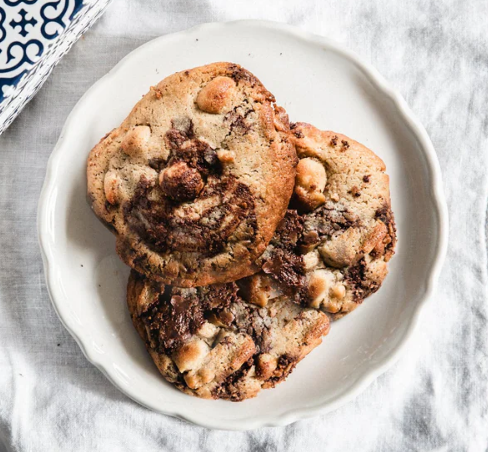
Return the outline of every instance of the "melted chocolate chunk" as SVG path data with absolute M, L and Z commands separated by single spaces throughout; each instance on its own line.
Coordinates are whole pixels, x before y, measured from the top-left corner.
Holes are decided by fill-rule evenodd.
M 254 110 L 251 108 L 245 110 L 241 107 L 236 107 L 224 116 L 224 123 L 227 123 L 231 133 L 243 135 L 247 134 L 252 128 L 252 125 L 247 122 L 246 119 Z
M 212 391 L 212 395 L 214 398 L 231 400 L 232 401 L 240 401 L 246 399 L 246 394 L 241 392 L 241 388 L 239 387 L 239 383 L 246 377 L 254 363 L 253 358 L 251 358 L 245 363 L 235 372 L 227 377 L 223 382 Z
M 287 355 L 281 355 L 278 359 L 278 364 L 276 369 L 275 369 L 273 377 L 270 378 L 267 383 L 267 387 L 273 387 L 277 384 L 284 380 L 294 369 L 298 363 L 298 359 L 295 357 Z
M 187 139 L 179 130 L 175 129 L 171 129 L 167 131 L 165 136 L 168 144 L 169 148 L 175 150 L 179 149 L 182 145 Z
M 194 289 L 183 289 L 167 286 L 162 293 L 162 286 L 157 283 L 153 283 L 155 293 L 159 293 L 150 306 L 140 317 L 148 328 L 151 346 L 159 352 L 170 353 L 183 345 L 191 336 L 197 332 L 204 322 L 212 313 L 219 316 L 223 313 L 230 313 L 229 309 L 233 303 L 242 303 L 236 294 L 238 289 L 236 283 L 220 284 L 201 287 Z M 236 319 L 234 327 L 240 329 Z M 145 277 L 138 275 L 139 279 Z M 231 319 L 230 324 L 235 319 Z
M 274 236 L 272 240 L 272 244 L 281 246 L 282 248 L 293 249 L 297 244 L 300 236 L 303 230 L 303 218 L 299 216 L 296 210 L 288 210 L 285 216 L 278 225 Z
M 169 354 L 181 346 L 189 339 L 191 335 L 195 334 L 204 322 L 203 309 L 195 291 L 191 294 L 189 290 L 183 292 L 177 288 L 173 288 L 171 293 L 166 292 L 161 294 L 156 297 L 153 303 L 141 317 L 146 326 L 149 331 L 149 338 L 151 343 L 151 347 L 160 352 Z
M 204 183 L 200 174 L 197 169 L 190 167 L 184 162 L 178 162 L 163 171 L 160 183 L 163 192 L 173 200 L 179 202 L 189 201 L 195 199 L 204 187 Z
M 248 133 L 251 129 L 251 125 L 247 124 L 245 120 L 245 117 L 241 115 L 235 115 L 232 119 L 230 126 L 231 131 L 235 132 L 236 131 L 242 134 L 244 134 Z
M 243 302 L 240 298 L 231 305 L 229 309 L 223 311 L 231 314 L 232 320 L 226 325 L 238 332 L 246 334 L 252 337 L 254 343 L 256 348 L 256 353 L 262 353 L 269 345 L 265 344 L 264 334 L 267 330 L 262 318 L 260 308 L 254 305 Z
M 352 290 L 353 301 L 359 304 L 367 297 L 377 291 L 380 286 L 377 282 L 368 278 L 366 274 L 366 267 L 367 265 L 364 258 L 362 258 L 353 266 L 349 267 L 345 275 L 345 281 L 351 286 Z
M 243 228 L 242 239 L 253 242 L 258 224 L 254 212 L 254 199 L 249 187 L 239 182 L 231 176 L 219 180 L 214 177 L 209 178 L 205 187 L 200 194 L 198 199 L 218 198 L 219 202 L 207 208 L 195 218 L 189 216 L 183 218 L 174 214 L 174 210 L 179 207 L 172 200 L 165 198 L 160 187 L 142 176 L 136 189 L 134 197 L 123 206 L 124 217 L 129 227 L 141 237 L 154 249 L 163 252 L 167 250 L 190 251 L 198 251 L 210 256 L 221 251 L 227 244 L 227 240 L 242 223 L 246 222 L 247 227 Z
M 304 281 L 304 266 L 302 257 L 288 250 L 277 248 L 271 252 L 270 258 L 265 259 L 261 269 L 267 274 L 271 276 L 275 279 L 289 288 L 296 288 L 302 286 Z
M 375 213 L 375 218 L 380 220 L 387 226 L 388 230 L 389 239 L 390 239 L 389 243 L 385 246 L 385 250 L 389 255 L 388 259 L 394 254 L 393 250 L 396 243 L 396 227 L 395 223 L 391 209 L 389 205 L 384 205 L 383 207 L 378 209 Z
M 194 127 L 193 120 L 188 117 L 179 117 L 181 118 L 176 118 L 171 121 L 172 128 L 180 132 L 184 136 L 186 140 L 189 140 L 195 138 Z
M 165 160 L 161 158 L 153 158 L 148 160 L 148 165 L 153 169 L 157 171 L 159 171 L 163 168 L 165 164 Z
M 215 150 L 208 143 L 194 138 L 193 125 L 191 125 L 190 129 L 184 132 L 174 128 L 169 130 L 166 134 L 166 139 L 171 152 L 168 162 L 168 166 L 174 165 L 175 163 L 184 162 L 189 166 L 198 170 L 204 176 L 211 174 L 220 174 L 222 169 Z
M 391 210 L 389 206 L 386 205 L 376 210 L 375 214 L 375 218 L 378 219 L 388 226 L 392 221 L 393 219 Z
M 304 274 L 304 267 L 303 258 L 297 253 L 296 248 L 301 234 L 303 230 L 303 223 L 302 219 L 295 210 L 288 210 L 285 216 L 281 221 L 278 226 L 274 236 L 266 253 L 262 256 L 260 261 L 262 270 L 266 273 L 289 289 L 298 287 L 303 284 Z
M 196 139 L 193 122 L 188 118 L 183 117 L 172 121 L 172 128 L 166 134 L 167 143 L 170 149 L 170 155 L 165 169 L 161 176 L 161 187 L 141 176 L 133 198 L 123 206 L 124 217 L 130 229 L 145 239 L 152 248 L 158 251 L 177 250 L 183 252 L 199 251 L 209 256 L 221 252 L 226 245 L 229 238 L 244 221 L 247 226 L 242 228 L 242 240 L 253 241 L 257 228 L 253 195 L 248 186 L 239 182 L 232 176 L 223 177 L 221 165 L 215 150 L 206 142 Z M 209 198 L 218 199 L 203 211 L 192 212 L 189 205 L 188 215 L 175 215 L 174 211 L 180 203 L 198 198 L 199 202 Z M 158 159 L 153 159 L 150 163 L 151 167 L 161 169 L 163 163 Z
M 238 287 L 233 281 L 232 283 L 222 284 L 214 284 L 209 286 L 199 287 L 199 294 L 202 301 L 202 304 L 205 310 L 212 310 L 228 308 L 230 304 L 235 302 L 239 299 L 237 295 Z
M 308 245 L 321 242 L 323 237 L 329 237 L 340 231 L 344 231 L 351 227 L 359 227 L 361 223 L 359 219 L 346 208 L 334 203 L 328 202 L 308 214 L 304 215 L 304 232 L 301 240 L 301 244 Z
M 247 82 L 254 86 L 257 80 L 252 74 L 240 67 L 236 65 L 231 65 L 230 64 L 229 69 L 231 71 L 230 76 L 237 84 L 242 80 Z

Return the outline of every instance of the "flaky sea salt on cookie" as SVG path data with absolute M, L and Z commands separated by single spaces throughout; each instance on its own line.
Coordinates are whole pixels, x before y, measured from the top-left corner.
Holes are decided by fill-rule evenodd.
M 118 253 L 124 262 L 141 273 L 168 284 L 189 287 L 233 281 L 256 272 L 253 262 L 264 251 L 285 211 L 292 193 L 297 160 L 286 113 L 274 104 L 274 98 L 254 75 L 236 64 L 216 63 L 171 75 L 150 90 L 136 106 L 122 124 L 107 135 L 90 153 L 87 166 L 88 194 L 93 210 L 116 234 Z

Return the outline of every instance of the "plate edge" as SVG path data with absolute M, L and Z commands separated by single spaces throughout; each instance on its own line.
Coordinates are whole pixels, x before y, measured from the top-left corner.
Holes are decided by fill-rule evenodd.
M 447 205 L 444 196 L 440 166 L 433 145 L 424 128 L 416 118 L 399 92 L 391 87 L 381 74 L 368 63 L 362 61 L 357 55 L 340 44 L 327 38 L 304 31 L 296 27 L 276 22 L 257 20 L 241 20 L 221 23 L 217 22 L 204 24 L 182 31 L 162 36 L 149 41 L 128 54 L 113 68 L 86 91 L 68 116 L 57 143 L 48 161 L 46 175 L 39 200 L 37 221 L 38 237 L 44 266 L 47 289 L 54 308 L 62 323 L 74 338 L 89 361 L 93 364 L 122 392 L 136 402 L 152 410 L 209 428 L 225 430 L 250 430 L 262 427 L 284 426 L 297 421 L 335 410 L 360 394 L 378 377 L 392 366 L 401 356 L 419 324 L 419 318 L 434 290 L 447 251 L 448 223 Z M 256 418 L 234 421 L 229 425 L 224 425 L 219 421 L 214 421 L 181 414 L 177 411 L 163 410 L 149 406 L 132 394 L 108 373 L 104 364 L 98 361 L 86 348 L 73 327 L 62 315 L 53 295 L 53 264 L 48 259 L 49 245 L 46 239 L 45 223 L 48 205 L 47 200 L 53 188 L 52 175 L 57 163 L 56 158 L 62 146 L 64 138 L 76 111 L 80 108 L 90 91 L 94 90 L 101 81 L 107 79 L 121 68 L 133 53 L 146 46 L 154 45 L 155 42 L 179 35 L 189 35 L 202 30 L 208 31 L 214 28 L 233 26 L 259 27 L 281 31 L 315 44 L 319 44 L 329 47 L 351 61 L 390 99 L 418 141 L 426 160 L 431 179 L 431 194 L 433 203 L 436 209 L 438 239 L 429 276 L 426 280 L 426 289 L 420 298 L 403 337 L 394 351 L 359 378 L 347 391 L 328 403 L 304 409 L 292 410 L 273 418 L 263 419 Z

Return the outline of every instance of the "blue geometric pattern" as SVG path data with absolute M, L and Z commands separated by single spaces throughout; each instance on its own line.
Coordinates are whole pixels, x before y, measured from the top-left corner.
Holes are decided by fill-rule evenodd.
M 63 56 L 82 35 L 104 12 L 111 0 L 0 0 L 0 134 L 4 131 L 41 87 L 55 66 Z
M 0 0 L 0 9 L 0 103 L 12 93 L 19 82 L 43 55 L 45 51 L 55 44 L 56 38 L 60 37 L 69 24 L 83 5 L 84 0 Z
M 31 18 L 27 20 L 26 17 L 28 15 L 27 10 L 26 12 L 24 8 L 19 11 L 19 15 L 22 17 L 20 21 L 16 22 L 13 18 L 10 22 L 10 26 L 15 29 L 16 26 L 20 27 L 20 29 L 19 33 L 22 37 L 26 37 L 29 34 L 27 30 L 27 25 L 29 25 L 33 26 L 37 24 L 37 20 L 33 18 Z

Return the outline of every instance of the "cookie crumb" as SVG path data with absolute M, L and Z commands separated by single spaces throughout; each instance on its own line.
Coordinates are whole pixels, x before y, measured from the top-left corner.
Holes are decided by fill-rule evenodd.
M 359 190 L 357 186 L 353 186 L 351 189 L 350 193 L 354 196 L 357 197 L 361 196 L 361 192 Z
M 161 91 L 154 86 L 152 86 L 151 85 L 150 90 L 154 92 L 156 98 L 159 99 L 163 96 L 162 95 Z

